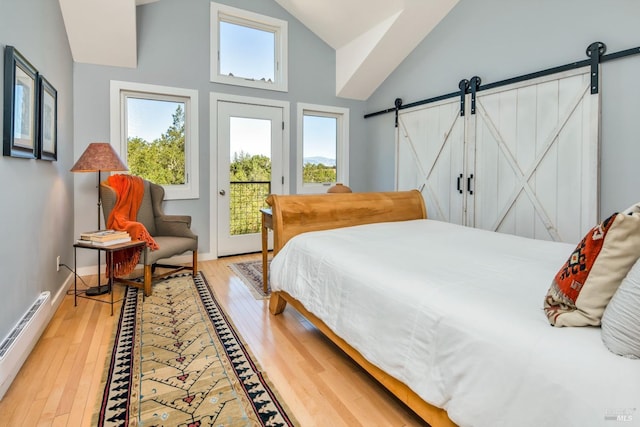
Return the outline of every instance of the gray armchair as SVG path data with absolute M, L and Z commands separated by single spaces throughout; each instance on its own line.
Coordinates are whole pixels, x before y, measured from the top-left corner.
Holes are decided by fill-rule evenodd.
M 144 180 L 144 195 L 137 216 L 137 221 L 143 224 L 159 246 L 158 250 L 152 251 L 146 246 L 139 262 L 144 263 L 144 276 L 143 289 L 146 296 L 151 295 L 153 281 L 184 269 L 192 270 L 194 277 L 197 273 L 197 259 L 198 237 L 191 230 L 191 217 L 184 215 L 165 215 L 162 208 L 165 192 L 162 186 Z M 100 193 L 105 224 L 116 202 L 116 191 L 105 182 L 101 182 L 100 187 Z M 193 253 L 192 266 L 160 264 L 160 261 L 189 251 Z M 171 269 L 160 274 L 156 274 L 156 267 L 167 268 Z M 139 283 L 118 279 L 120 281 L 139 286 Z

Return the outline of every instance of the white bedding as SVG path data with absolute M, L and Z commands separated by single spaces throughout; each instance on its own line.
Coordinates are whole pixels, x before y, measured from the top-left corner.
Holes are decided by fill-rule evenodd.
M 575 245 L 535 240 L 429 220 L 375 224 L 302 234 L 289 241 L 273 260 L 271 266 L 272 289 L 287 291 L 374 364 L 405 383 L 427 402 L 447 410 L 450 418 L 460 426 L 640 426 L 640 386 L 640 360 L 627 359 L 610 353 L 601 342 L 600 328 L 555 328 L 549 325 L 542 308 L 543 299 L 555 274 L 567 259 Z M 626 415 L 628 421 L 620 423 L 606 418 L 617 418 L 618 414 Z

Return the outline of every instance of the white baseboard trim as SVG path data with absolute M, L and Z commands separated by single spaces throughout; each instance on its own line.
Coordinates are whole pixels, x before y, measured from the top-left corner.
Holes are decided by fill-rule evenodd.
M 2 342 L 6 346 L 0 355 L 0 401 L 2 399 L 44 331 L 63 299 L 74 275 L 69 274 L 52 299 L 50 291 L 42 292 L 26 313 Z

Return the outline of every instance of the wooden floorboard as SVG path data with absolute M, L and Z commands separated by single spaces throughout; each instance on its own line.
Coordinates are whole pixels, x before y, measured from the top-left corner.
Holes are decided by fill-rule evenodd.
M 281 316 L 272 316 L 268 310 L 268 300 L 256 300 L 241 281 L 228 266 L 232 262 L 260 259 L 260 255 L 254 254 L 201 262 L 199 266 L 224 309 L 261 367 L 301 426 L 425 426 L 423 422 L 332 344 L 296 311 L 289 306 Z M 120 302 L 114 308 L 114 316 L 110 316 L 110 305 L 78 298 L 78 306 L 74 307 L 72 295 L 68 293 L 0 404 L 0 426 L 90 426 L 92 417 L 102 393 L 100 385 L 119 313 Z M 114 295 L 116 299 L 122 298 L 124 287 L 117 284 Z M 96 275 L 83 278 L 89 286 L 97 282 Z

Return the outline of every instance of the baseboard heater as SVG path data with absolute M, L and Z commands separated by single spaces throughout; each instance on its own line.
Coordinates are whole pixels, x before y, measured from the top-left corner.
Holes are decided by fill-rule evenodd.
M 20 320 L 4 339 L 0 344 L 0 400 L 1 400 L 44 329 L 48 318 L 47 302 L 50 298 L 50 292 L 46 291 L 41 293 Z

